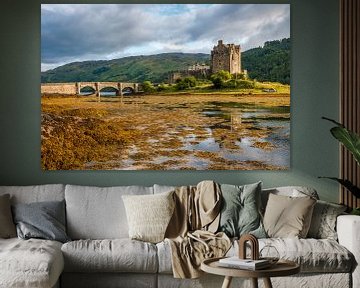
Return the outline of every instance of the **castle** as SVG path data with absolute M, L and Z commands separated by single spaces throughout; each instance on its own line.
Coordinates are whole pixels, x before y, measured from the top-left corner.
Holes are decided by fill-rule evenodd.
M 240 45 L 228 44 L 223 44 L 223 40 L 219 40 L 217 46 L 214 46 L 211 52 L 211 65 L 210 69 L 212 74 L 219 72 L 220 70 L 224 70 L 229 72 L 232 74 L 241 73 L 241 54 Z
M 190 76 L 194 76 L 198 78 L 206 78 L 210 75 L 219 72 L 220 70 L 224 70 L 229 72 L 232 74 L 247 72 L 241 70 L 241 52 L 240 45 L 230 44 L 223 44 L 223 40 L 219 40 L 217 46 L 214 46 L 211 52 L 210 66 L 203 64 L 196 63 L 196 64 L 191 66 L 186 70 L 174 72 L 170 73 L 169 78 L 169 83 L 175 83 L 179 79 Z

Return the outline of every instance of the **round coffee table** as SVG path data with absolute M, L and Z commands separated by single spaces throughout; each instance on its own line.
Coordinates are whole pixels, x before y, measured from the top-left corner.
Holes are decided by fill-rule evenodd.
M 224 267 L 220 266 L 218 260 L 222 258 L 212 258 L 203 261 L 201 265 L 201 270 L 211 274 L 221 275 L 225 277 L 222 288 L 229 288 L 233 277 L 252 278 L 253 288 L 258 288 L 258 278 L 263 278 L 264 282 L 266 288 L 272 288 L 270 277 L 289 276 L 300 272 L 300 266 L 294 262 L 286 260 L 280 260 L 275 264 L 268 268 L 259 270 L 249 270 L 233 268 Z

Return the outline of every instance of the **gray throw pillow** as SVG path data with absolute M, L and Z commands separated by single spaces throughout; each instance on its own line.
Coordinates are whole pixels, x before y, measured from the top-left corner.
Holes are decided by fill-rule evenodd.
M 0 196 L 0 238 L 11 238 L 16 237 L 16 231 L 12 216 L 11 211 L 10 197 L 8 193 L 4 195 Z
M 308 238 L 323 239 L 328 239 L 337 240 L 336 221 L 337 217 L 345 212 L 347 208 L 346 206 L 333 203 L 326 202 L 324 201 L 318 200 L 315 205 L 313 212 L 312 217 L 310 228 L 308 234 Z
M 70 239 L 67 235 L 65 229 L 65 201 L 49 201 L 47 202 L 37 202 L 26 204 L 17 204 L 13 206 L 13 213 L 18 235 L 18 237 L 24 239 L 37 238 L 62 242 L 70 241 Z
M 239 237 L 244 234 L 252 234 L 258 238 L 266 238 L 266 234 L 262 224 L 260 210 L 261 182 L 240 186 L 221 184 L 222 200 L 222 207 L 220 217 L 219 231 L 225 232 L 230 237 Z

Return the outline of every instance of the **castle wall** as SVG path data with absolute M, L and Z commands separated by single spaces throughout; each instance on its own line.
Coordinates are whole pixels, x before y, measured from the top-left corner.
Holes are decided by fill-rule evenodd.
M 232 74 L 241 73 L 241 54 L 240 45 L 228 44 L 223 44 L 222 40 L 219 40 L 218 45 L 214 47 L 211 53 L 211 73 L 216 73 L 222 70 L 228 71 Z
M 231 49 L 230 56 L 230 71 L 228 71 L 232 74 L 239 73 L 241 73 L 241 55 L 240 46 L 238 45 Z
M 193 70 L 185 70 L 177 72 L 173 72 L 169 73 L 168 82 L 168 83 L 173 84 L 174 84 L 178 81 L 176 80 L 180 80 L 186 77 L 193 76 L 199 79 L 205 79 L 209 76 L 210 68 L 205 67 L 207 68 L 203 69 Z

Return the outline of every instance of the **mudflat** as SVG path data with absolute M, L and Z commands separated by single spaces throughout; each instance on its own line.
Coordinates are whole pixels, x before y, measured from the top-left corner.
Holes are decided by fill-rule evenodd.
M 117 170 L 172 170 L 179 169 L 202 170 L 251 170 L 255 169 L 276 170 L 288 169 L 290 165 L 290 94 L 261 94 L 247 95 L 234 93 L 220 94 L 213 93 L 205 94 L 185 93 L 175 94 L 134 95 L 120 97 L 102 97 L 100 102 L 96 96 L 42 96 L 41 101 L 42 110 L 41 133 L 41 154 L 42 168 L 48 170 Z

